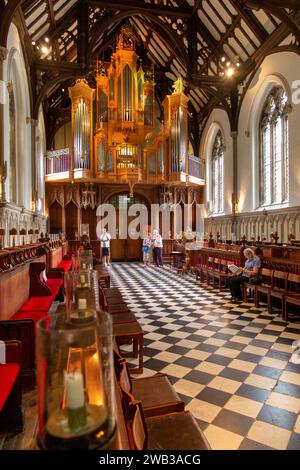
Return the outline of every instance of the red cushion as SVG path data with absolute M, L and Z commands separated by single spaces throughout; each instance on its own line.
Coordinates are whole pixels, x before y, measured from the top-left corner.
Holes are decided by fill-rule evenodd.
M 69 271 L 70 268 L 72 264 L 71 260 L 65 260 L 61 261 L 57 267 L 59 268 L 63 268 L 65 272 Z
M 55 296 L 35 296 L 37 297 L 32 297 L 23 304 L 19 311 L 27 311 L 25 312 L 40 311 L 47 312 L 50 310 L 52 303 L 54 299 L 52 298 Z
M 29 319 L 34 321 L 35 327 L 35 333 L 36 335 L 37 322 L 42 319 L 46 317 L 48 312 L 42 311 L 38 312 L 36 311 L 32 312 L 22 311 L 18 311 L 12 318 L 11 316 L 11 320 L 27 320 Z
M 1 383 L 0 390 L 0 411 L 1 411 L 12 389 L 16 379 L 20 370 L 20 364 L 10 363 L 8 364 L 0 364 L 0 385 Z
M 53 278 L 55 279 L 47 279 L 46 284 L 47 286 L 50 290 L 53 297 L 55 298 L 59 292 L 61 287 L 63 284 L 63 279 L 57 279 Z

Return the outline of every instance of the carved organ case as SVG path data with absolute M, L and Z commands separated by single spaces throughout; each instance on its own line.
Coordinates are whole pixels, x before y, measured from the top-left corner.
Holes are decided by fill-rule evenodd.
M 164 135 L 168 138 L 167 153 L 168 151 L 169 179 L 171 181 L 178 181 L 178 177 L 182 181 L 186 181 L 186 176 L 189 172 L 187 155 L 188 149 L 188 98 L 184 93 L 182 79 L 180 78 L 173 84 L 174 91 L 172 95 L 168 95 L 163 102 L 165 122 L 164 123 Z
M 71 138 L 71 170 L 73 178 L 90 178 L 93 174 L 93 103 L 95 90 L 91 89 L 86 81 L 87 80 L 78 80 L 74 86 L 69 88 L 69 93 L 72 105 L 71 111 L 72 115 Z
M 124 25 L 119 36 L 116 50 L 112 55 L 110 63 L 101 63 L 100 68 L 97 72 L 97 88 L 96 92 L 97 110 L 96 128 L 94 145 L 95 149 L 95 162 L 96 176 L 110 180 L 115 179 L 123 181 L 133 180 L 140 181 L 146 178 L 146 166 L 144 147 L 146 135 L 153 131 L 154 127 L 155 98 L 154 91 L 155 84 L 152 76 L 146 75 L 135 51 L 136 41 L 133 31 L 128 27 Z
M 184 93 L 182 79 L 178 78 L 173 86 L 174 92 L 163 100 L 164 123 L 159 123 L 156 117 L 154 72 L 153 67 L 144 67 L 136 52 L 136 39 L 132 29 L 126 25 L 122 27 L 117 41 L 116 50 L 112 53 L 110 61 L 97 63 L 96 78 L 96 90 L 91 89 L 85 80 L 79 80 L 69 91 L 72 103 L 72 135 L 71 172 L 73 178 L 106 182 L 125 182 L 131 185 L 137 183 L 146 182 L 152 184 L 159 184 L 169 181 L 180 184 L 188 183 L 188 160 L 187 156 L 188 140 L 187 98 Z M 96 101 L 94 109 L 93 107 L 94 94 Z M 93 108 L 96 115 L 93 121 Z

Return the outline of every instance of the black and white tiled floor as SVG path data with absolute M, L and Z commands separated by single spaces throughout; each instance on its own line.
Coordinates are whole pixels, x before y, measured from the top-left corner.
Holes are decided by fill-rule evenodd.
M 300 366 L 291 363 L 292 343 L 300 338 L 300 323 L 285 323 L 277 316 L 269 316 L 264 309 L 255 309 L 252 304 L 235 305 L 230 303 L 230 295 L 195 283 L 194 276 L 181 277 L 167 269 L 145 268 L 139 263 L 114 263 L 111 268 L 112 284 L 119 287 L 126 301 L 139 320 L 144 331 L 144 375 L 160 372 L 167 373 L 178 394 L 184 399 L 187 408 L 197 419 L 213 449 L 300 449 Z

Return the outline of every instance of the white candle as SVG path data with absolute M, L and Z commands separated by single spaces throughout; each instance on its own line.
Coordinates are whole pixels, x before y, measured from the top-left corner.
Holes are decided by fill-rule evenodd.
M 86 309 L 87 307 L 87 300 L 83 298 L 79 298 L 78 301 L 78 309 L 81 311 Z
M 85 284 L 85 276 L 84 275 L 80 275 L 80 282 L 81 284 Z
M 86 270 L 86 264 L 83 264 L 82 267 L 83 270 Z
M 65 382 L 67 394 L 67 401 L 69 409 L 78 409 L 82 408 L 85 404 L 84 390 L 83 375 L 78 372 L 69 373 L 65 372 Z

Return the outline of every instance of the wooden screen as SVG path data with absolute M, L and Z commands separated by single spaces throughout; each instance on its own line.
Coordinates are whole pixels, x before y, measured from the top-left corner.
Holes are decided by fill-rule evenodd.
M 56 201 L 50 206 L 49 211 L 50 231 L 51 234 L 55 234 L 63 231 L 62 228 L 62 206 Z
M 77 238 L 79 234 L 78 221 L 78 208 L 72 200 L 65 208 L 66 230 L 66 235 L 67 239 L 72 240 L 78 239 Z

